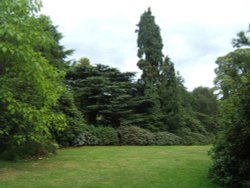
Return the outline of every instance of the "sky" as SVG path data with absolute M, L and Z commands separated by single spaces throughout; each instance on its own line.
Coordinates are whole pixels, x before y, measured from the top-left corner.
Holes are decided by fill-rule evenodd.
M 199 86 L 208 87 L 213 87 L 213 81 L 215 77 L 216 59 L 220 56 L 222 56 L 233 50 L 231 42 L 238 32 L 242 30 L 247 30 L 250 22 L 250 0 L 122 0 L 42 0 L 43 4 L 42 13 L 51 17 L 53 24 L 58 26 L 58 31 L 62 33 L 64 37 L 60 43 L 68 49 L 75 49 L 74 54 L 69 58 L 76 60 L 85 57 L 89 58 L 92 64 L 103 64 L 115 67 L 122 71 L 138 72 L 139 77 L 140 71 L 137 67 L 137 35 L 135 31 L 141 15 L 150 7 L 156 23 L 161 29 L 161 35 L 164 45 L 163 54 L 169 56 L 175 65 L 175 68 L 185 80 L 185 85 L 190 91 Z

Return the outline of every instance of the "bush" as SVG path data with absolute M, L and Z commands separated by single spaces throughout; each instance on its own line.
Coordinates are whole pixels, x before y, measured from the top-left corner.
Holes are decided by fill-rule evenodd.
M 182 144 L 187 145 L 202 145 L 211 144 L 213 141 L 214 137 L 212 135 L 210 139 L 208 134 L 204 135 L 200 133 L 196 132 L 191 132 L 191 130 L 187 128 L 183 128 L 178 134 L 182 137 Z
M 153 145 L 155 142 L 154 134 L 149 131 L 138 127 L 132 126 L 123 126 L 118 129 L 118 131 L 120 140 L 120 144 L 123 145 Z
M 83 132 L 87 130 L 86 125 L 82 122 L 78 120 L 75 118 L 68 117 L 66 116 L 67 123 L 67 127 L 62 131 L 55 132 L 54 135 L 55 138 L 58 143 L 59 144 L 64 147 L 73 146 L 74 144 L 75 139 L 77 139 Z
M 38 143 L 33 141 L 28 141 L 20 145 L 11 145 L 5 150 L 0 153 L 0 157 L 1 159 L 14 161 L 26 158 L 35 158 L 42 157 L 46 156 L 50 154 L 55 154 L 58 147 L 59 146 L 55 143 L 51 142 Z
M 60 131 L 53 131 L 53 135 L 55 140 L 63 147 L 74 146 L 76 139 L 80 139 L 77 137 L 81 137 L 82 133 L 87 130 L 87 125 L 83 118 L 81 113 L 77 108 L 74 102 L 73 95 L 70 91 L 67 91 L 60 97 L 59 104 L 57 111 L 61 112 L 65 115 L 67 126 L 64 130 Z
M 96 145 L 98 144 L 98 140 L 96 136 L 91 133 L 87 131 L 82 132 L 78 137 L 77 135 L 77 137 L 73 142 L 73 146 L 81 146 L 92 145 Z
M 118 135 L 117 130 L 113 129 L 115 128 L 109 127 L 99 127 L 92 129 L 92 135 L 93 133 L 96 137 L 98 141 L 98 145 L 118 145 L 119 143 Z
M 185 128 L 183 129 L 188 129 L 188 132 L 195 132 L 203 134 L 206 134 L 206 130 L 202 124 L 199 120 L 199 119 L 196 118 L 194 114 L 193 117 L 191 113 L 190 115 L 186 115 L 184 118 L 184 123 L 185 121 L 184 126 Z
M 118 145 L 119 143 L 118 135 L 117 131 L 113 128 L 109 127 L 88 127 L 88 130 L 87 130 L 83 132 L 74 140 L 73 145 L 76 146 L 97 145 Z
M 155 134 L 154 132 L 155 138 L 155 144 L 158 145 L 180 145 L 182 142 L 182 138 L 172 133 L 166 132 L 156 132 Z
M 210 152 L 210 156 L 213 158 L 213 163 L 209 171 L 209 175 L 212 180 L 213 181 L 219 184 L 223 187 L 236 188 L 234 187 L 241 188 L 250 188 L 250 151 L 249 147 L 250 139 L 250 129 L 240 134 L 238 131 L 235 135 L 232 130 L 240 129 L 240 125 L 236 126 L 233 126 L 228 130 L 221 132 L 214 146 Z

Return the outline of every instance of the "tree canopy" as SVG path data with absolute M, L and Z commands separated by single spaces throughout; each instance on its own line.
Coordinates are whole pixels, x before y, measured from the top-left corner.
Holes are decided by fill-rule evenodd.
M 32 141 L 40 143 L 47 139 L 51 136 L 50 130 L 52 127 L 59 130 L 65 127 L 64 115 L 53 112 L 53 107 L 57 105 L 58 98 L 64 90 L 62 82 L 65 73 L 52 66 L 47 59 L 43 57 L 37 49 L 37 45 L 46 46 L 54 40 L 44 29 L 39 19 L 33 15 L 39 10 L 40 6 L 39 1 L 25 1 L 27 0 L 11 1 L 3 0 L 0 5 L 1 10 L 0 15 L 1 22 L 0 29 L 1 37 L 0 52 L 0 61 L 1 67 L 0 76 L 0 90 L 1 108 L 0 119 L 1 125 L 0 137 L 4 142 L 1 141 L 1 148 L 5 149 L 9 147 L 16 146 Z
M 249 41 L 246 36 L 246 33 L 241 32 L 235 40 L 234 38 L 234 46 L 241 47 L 245 47 L 233 51 L 222 57 L 219 57 L 216 62 L 218 66 L 216 70 L 216 75 L 215 83 L 221 95 L 220 108 L 220 121 L 223 128 L 222 132 L 220 133 L 220 137 L 217 141 L 212 151 L 212 157 L 214 161 L 213 165 L 210 171 L 210 174 L 213 180 L 219 183 L 223 186 L 230 187 L 249 187 L 250 183 L 250 163 L 249 165 L 250 153 L 249 145 L 250 139 L 250 120 L 249 116 L 250 112 L 250 99 L 249 95 L 250 89 L 250 56 Z

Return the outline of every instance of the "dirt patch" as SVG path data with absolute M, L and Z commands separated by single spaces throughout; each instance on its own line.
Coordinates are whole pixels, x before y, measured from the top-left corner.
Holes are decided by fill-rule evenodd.
M 19 175 L 24 172 L 22 172 L 18 170 L 9 168 L 1 168 L 0 171 L 0 180 L 15 180 L 18 175 L 19 177 Z

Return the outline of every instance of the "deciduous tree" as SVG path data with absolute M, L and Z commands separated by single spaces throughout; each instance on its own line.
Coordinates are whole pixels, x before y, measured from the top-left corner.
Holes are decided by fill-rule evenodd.
M 40 5 L 40 1 L 30 0 L 20 0 L 14 1 L 2 0 L 0 4 L 0 64 L 0 106 L 0 142 L 1 152 L 24 145 L 30 142 L 35 142 L 41 144 L 49 140 L 51 136 L 50 127 L 59 130 L 64 128 L 65 124 L 64 115 L 53 112 L 53 107 L 57 105 L 58 98 L 65 88 L 62 83 L 65 73 L 50 65 L 48 61 L 36 48 L 38 44 L 45 47 L 54 40 L 44 30 L 35 14 L 39 11 Z
M 239 43 L 235 46 L 243 46 L 248 47 L 235 50 L 222 57 L 218 58 L 216 62 L 218 66 L 216 70 L 216 78 L 215 83 L 221 94 L 220 109 L 220 120 L 223 127 L 220 137 L 212 150 L 213 165 L 210 172 L 212 179 L 225 187 L 250 187 L 250 149 L 249 145 L 250 141 L 250 99 L 249 95 L 250 91 L 250 55 L 249 42 L 246 44 L 246 37 L 242 38 L 240 37 L 248 35 L 241 33 L 235 41 Z

